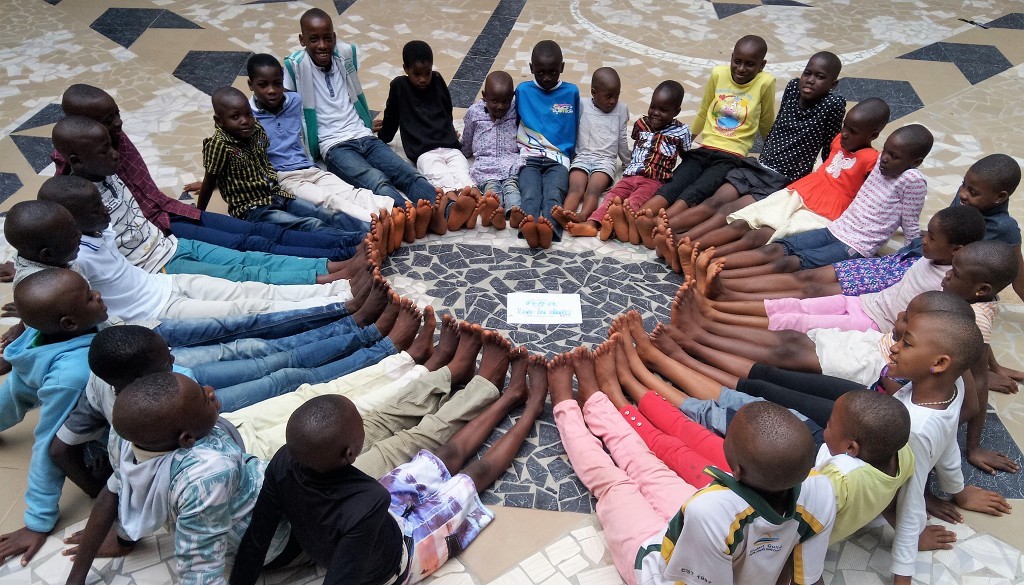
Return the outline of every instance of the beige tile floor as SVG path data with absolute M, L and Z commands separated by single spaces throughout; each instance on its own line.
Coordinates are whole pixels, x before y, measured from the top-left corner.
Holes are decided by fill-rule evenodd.
M 756 4 L 759 0 L 698 1 L 655 3 L 644 0 L 528 0 L 497 52 L 491 68 L 508 70 L 517 80 L 529 79 L 528 52 L 536 41 L 553 37 L 562 45 L 566 59 L 565 80 L 578 83 L 586 96 L 590 71 L 601 65 L 616 66 L 623 80 L 622 98 L 634 115 L 644 112 L 654 87 L 666 77 L 682 81 L 687 92 L 681 120 L 692 119 L 709 66 L 726 60 L 735 38 L 748 33 L 764 35 L 770 46 L 768 69 L 783 81 L 800 72 L 807 57 L 817 50 L 831 50 L 843 57 L 845 77 L 908 82 L 924 106 L 889 125 L 891 129 L 912 121 L 926 124 L 936 136 L 936 146 L 922 168 L 930 180 L 926 216 L 946 205 L 973 159 L 997 151 L 1024 158 L 1024 112 L 1017 99 L 1024 89 L 1024 32 L 1018 29 L 981 28 L 959 21 L 963 18 L 985 23 L 1024 8 L 1014 0 L 862 2 L 820 0 L 801 6 L 760 6 L 719 19 L 727 4 Z M 48 138 L 53 122 L 22 131 L 14 130 L 46 105 L 56 103 L 68 84 L 82 82 L 106 88 L 120 104 L 127 132 L 145 156 L 159 185 L 171 194 L 201 175 L 200 144 L 212 129 L 208 95 L 171 74 L 189 51 L 266 51 L 281 56 L 297 48 L 297 16 L 313 5 L 338 14 L 332 2 L 317 0 L 247 4 L 241 0 L 63 0 L 54 5 L 40 0 L 0 0 L 0 173 L 13 174 L 23 185 L 0 204 L 0 211 L 32 196 L 53 167 L 36 172 L 11 137 Z M 466 553 L 434 578 L 436 584 L 500 583 L 591 584 L 618 583 L 593 515 L 497 507 L 497 521 Z M 341 37 L 360 46 L 361 77 L 372 107 L 382 109 L 389 79 L 400 72 L 400 48 L 406 41 L 422 37 L 434 46 L 436 68 L 450 81 L 493 12 L 522 4 L 505 0 L 357 0 L 334 21 Z M 1024 577 L 1019 550 L 1024 548 L 1019 513 L 1001 520 L 970 514 L 954 552 L 920 555 L 918 583 L 1019 583 Z M 33 418 L 31 414 L 24 423 L 0 434 L 0 532 L 20 528 Z M 858 536 L 828 553 L 826 583 L 885 583 L 889 533 L 877 529 Z M 202 29 L 146 29 L 126 49 L 89 27 L 111 8 L 167 9 Z M 953 63 L 899 59 L 900 55 L 937 42 L 995 47 L 1006 58 L 1007 70 L 974 83 Z M 125 560 L 97 563 L 96 578 L 106 583 L 157 583 L 169 581 L 166 535 Z M 1020 368 L 1024 311 L 1017 296 L 1007 293 L 993 344 L 1004 364 Z M 54 538 L 29 569 L 19 571 L 13 563 L 0 567 L 0 583 L 61 583 L 68 567 Z M 1018 445 L 1024 437 L 1024 403 L 1019 395 L 991 397 L 994 408 Z M 65 489 L 58 535 L 86 517 L 91 502 L 72 485 Z M 316 582 L 323 574 L 311 569 L 271 576 L 266 583 Z M 1011 203 L 1011 214 L 1024 219 L 1023 191 Z M 450 236 L 444 241 L 471 243 L 484 236 L 469 233 Z M 402 283 L 399 292 L 423 293 L 411 283 Z M 244 78 L 222 80 L 244 90 Z M 508 238 L 487 236 L 487 242 L 509 244 Z M 2 301 L 10 300 L 10 287 L 1 286 Z M 605 253 L 629 253 L 611 245 Z

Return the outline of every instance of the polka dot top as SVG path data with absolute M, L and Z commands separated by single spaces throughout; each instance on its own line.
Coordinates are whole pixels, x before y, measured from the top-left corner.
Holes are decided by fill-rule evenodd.
M 845 114 L 846 100 L 838 94 L 829 93 L 811 108 L 801 109 L 799 79 L 794 77 L 786 86 L 775 123 L 765 139 L 765 145 L 759 160 L 762 165 L 785 175 L 792 181 L 809 174 L 813 169 L 816 155 L 820 152 L 823 160 L 828 156 L 830 141 L 841 131 L 842 123 Z

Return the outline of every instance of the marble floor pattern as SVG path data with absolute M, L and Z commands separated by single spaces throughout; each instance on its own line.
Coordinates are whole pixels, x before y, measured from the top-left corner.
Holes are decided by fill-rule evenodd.
M 764 35 L 770 47 L 768 69 L 779 78 L 779 91 L 815 50 L 839 53 L 845 67 L 838 90 L 850 103 L 880 95 L 893 107 L 891 130 L 911 121 L 927 125 L 937 142 L 922 168 L 930 183 L 925 217 L 948 204 L 970 162 L 993 151 L 1024 157 L 1024 113 L 1014 98 L 1024 90 L 1024 8 L 1009 0 L 858 2 L 849 1 L 735 0 L 656 3 L 645 0 L 432 0 L 428 2 L 364 0 L 110 0 L 0 0 L 0 206 L 0 214 L 15 202 L 31 198 L 53 168 L 49 160 L 51 126 L 61 115 L 59 96 L 69 83 L 89 83 L 107 89 L 119 103 L 127 132 L 149 164 L 158 185 L 171 195 L 202 175 L 200 141 L 212 131 L 209 93 L 228 83 L 245 91 L 244 61 L 254 51 L 282 56 L 297 49 L 297 16 L 313 5 L 334 14 L 339 37 L 360 47 L 360 75 L 372 109 L 382 109 L 390 78 L 401 73 L 399 51 L 406 41 L 421 37 L 434 47 L 436 68 L 450 82 L 457 127 L 489 70 L 506 69 L 518 81 L 529 79 L 529 50 L 539 39 L 555 38 L 567 59 L 563 79 L 579 84 L 586 97 L 591 70 L 603 65 L 617 67 L 623 82 L 622 98 L 634 116 L 644 112 L 653 89 L 663 78 L 679 79 L 688 92 L 679 119 L 692 120 L 710 66 L 726 60 L 735 38 L 747 33 Z M 531 251 L 511 233 L 479 229 L 428 238 L 399 249 L 383 269 L 397 291 L 418 302 L 503 332 L 517 343 L 548 355 L 601 340 L 612 316 L 635 307 L 649 326 L 668 317 L 668 304 L 680 280 L 650 252 L 627 245 L 569 238 L 546 252 Z M 611 563 L 590 496 L 568 466 L 548 407 L 511 468 L 483 498 L 496 509 L 497 521 L 472 547 L 427 582 L 437 585 L 501 584 L 598 585 L 622 583 Z M 1024 583 L 1023 539 L 1016 516 L 995 519 L 968 513 L 954 550 L 919 554 L 915 584 Z M 829 550 L 825 583 L 851 585 L 890 582 L 888 568 L 892 529 L 872 528 Z M 0 584 L 62 583 L 69 567 L 58 538 L 82 526 L 90 501 L 70 485 L 62 500 L 63 520 L 36 559 L 24 570 L 13 560 L 0 567 Z M 128 558 L 96 561 L 90 582 L 122 585 L 170 582 L 173 571 L 172 542 L 167 534 L 147 540 Z M 512 291 L 580 293 L 584 311 L 582 325 L 551 327 L 509 325 L 505 320 L 505 294 Z M 20 528 L 32 418 L 0 436 L 0 532 Z M 1017 395 L 992 395 L 985 445 L 1007 451 L 1020 463 L 1024 424 L 1024 401 Z M 1024 308 L 1012 292 L 1006 293 L 992 345 L 1000 362 L 1021 368 Z M 968 480 L 1005 493 L 1020 509 L 1024 474 L 986 476 L 964 464 Z M 263 583 L 319 583 L 323 571 L 309 566 L 266 574 Z M 1023 190 L 1011 198 L 1011 214 L 1024 219 Z M 491 443 L 515 420 L 515 412 L 492 434 Z M 0 296 L 9 301 L 10 285 L 2 285 Z

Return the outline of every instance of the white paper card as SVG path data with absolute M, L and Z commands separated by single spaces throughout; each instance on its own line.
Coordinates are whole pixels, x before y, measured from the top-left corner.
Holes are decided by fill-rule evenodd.
M 525 324 L 582 324 L 582 312 L 580 294 L 518 293 L 507 293 L 507 322 Z

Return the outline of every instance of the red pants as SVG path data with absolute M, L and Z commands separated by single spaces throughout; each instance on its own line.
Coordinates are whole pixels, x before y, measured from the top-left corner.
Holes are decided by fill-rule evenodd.
M 600 224 L 603 220 L 608 208 L 617 196 L 635 211 L 653 197 L 658 188 L 662 186 L 664 182 L 640 176 L 624 176 L 608 191 L 597 210 L 587 219 L 591 221 L 595 221 Z

